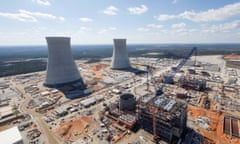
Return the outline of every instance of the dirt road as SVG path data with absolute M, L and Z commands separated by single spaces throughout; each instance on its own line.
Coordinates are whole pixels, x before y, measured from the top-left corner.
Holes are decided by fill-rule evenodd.
M 24 113 L 30 114 L 35 121 L 37 123 L 38 127 L 42 133 L 45 140 L 46 140 L 47 144 L 59 144 L 61 143 L 60 140 L 57 139 L 54 134 L 50 133 L 52 132 L 50 131 L 42 118 L 42 115 L 38 113 L 33 110 L 27 108 L 27 106 L 30 100 L 31 100 L 31 96 L 27 94 L 26 95 L 24 91 L 22 90 L 24 89 L 21 84 L 17 85 L 14 83 L 16 82 L 11 82 L 12 85 L 22 94 L 25 99 L 23 103 L 20 106 L 20 110 Z

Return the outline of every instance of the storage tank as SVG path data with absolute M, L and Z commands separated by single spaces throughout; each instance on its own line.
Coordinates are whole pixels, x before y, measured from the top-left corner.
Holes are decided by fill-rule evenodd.
M 113 39 L 114 44 L 113 51 L 111 66 L 112 69 L 127 69 L 131 67 L 130 64 L 130 63 L 126 47 L 126 39 Z
M 48 48 L 48 56 L 47 69 L 44 86 L 45 85 L 51 87 L 56 87 L 59 85 L 61 85 L 75 82 L 80 81 L 82 82 L 82 79 L 75 63 L 72 55 L 70 43 L 70 37 L 46 37 L 47 44 Z
M 119 106 L 120 110 L 132 111 L 135 110 L 136 106 L 136 100 L 134 95 L 130 93 L 125 93 L 121 95 L 120 96 Z

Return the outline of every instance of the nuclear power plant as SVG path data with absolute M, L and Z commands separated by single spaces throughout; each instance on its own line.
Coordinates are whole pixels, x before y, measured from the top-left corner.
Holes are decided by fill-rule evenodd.
M 73 45 L 70 37 L 61 36 L 45 37 L 48 49 L 48 59 L 46 67 L 46 58 L 34 58 L 37 53 L 26 50 L 32 48 L 38 52 L 47 52 L 45 47 L 25 47 L 23 52 L 34 54 L 32 58 L 19 59 L 15 56 L 2 62 L 0 57 L 0 80 L 0 139 L 7 143 L 17 143 L 21 141 L 25 143 L 48 143 L 52 144 L 69 143 L 102 143 L 123 144 L 127 143 L 136 144 L 209 144 L 229 143 L 240 144 L 240 83 L 239 79 L 240 70 L 234 69 L 240 59 L 240 55 L 232 55 L 227 56 L 215 55 L 210 57 L 201 52 L 202 56 L 196 56 L 197 48 L 189 49 L 190 45 L 173 45 L 169 47 L 165 45 L 151 44 L 139 44 L 126 46 L 126 39 L 113 39 L 113 51 L 112 58 L 107 51 L 110 47 L 106 45 Z M 1 75 L 14 70 L 18 74 L 2 77 Z M 208 45 L 199 45 L 204 49 L 212 53 Z M 188 54 L 181 58 L 177 54 L 181 55 L 189 50 Z M 37 72 L 22 73 L 24 69 Z M 176 49 L 171 47 L 180 48 L 175 53 L 171 53 Z M 169 59 L 169 53 L 174 55 Z M 229 58 L 228 62 L 222 58 Z M 13 128 L 8 127 L 9 122 Z M 11 138 L 13 134 L 18 137 Z M 133 53 L 134 57 L 130 57 Z M 230 67 L 226 66 L 230 63 Z
M 48 56 L 47 69 L 45 81 L 44 85 L 51 87 L 61 86 L 62 85 L 78 81 L 82 81 L 80 74 L 77 68 L 72 55 L 70 43 L 70 37 L 46 37 L 46 39 L 48 47 Z
M 120 95 L 120 99 L 119 106 L 120 110 L 132 111 L 135 110 L 136 106 L 136 99 L 134 95 L 130 93 L 125 93 Z
M 127 51 L 126 46 L 126 39 L 113 39 L 114 44 L 113 51 L 111 66 L 112 69 L 127 69 L 131 67 Z
M 139 117 L 139 120 L 142 126 L 142 128 L 146 130 L 146 131 L 150 131 L 154 129 L 153 124 L 155 127 L 157 137 L 158 136 L 163 140 L 166 142 L 171 143 L 177 143 L 172 141 L 179 140 L 184 133 L 186 129 L 187 125 L 187 103 L 173 99 L 169 96 L 163 94 L 163 95 L 149 99 L 149 97 L 145 98 L 142 99 L 139 105 L 138 113 Z M 155 109 L 155 111 L 152 110 Z

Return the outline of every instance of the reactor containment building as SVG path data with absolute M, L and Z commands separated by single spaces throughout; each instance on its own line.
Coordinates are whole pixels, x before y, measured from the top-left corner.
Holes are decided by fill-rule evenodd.
M 113 39 L 114 44 L 113 51 L 112 59 L 111 64 L 111 68 L 114 69 L 127 69 L 131 67 L 127 51 L 126 46 L 126 39 Z
M 44 85 L 50 87 L 56 87 L 71 83 L 77 82 L 78 81 L 82 81 L 82 79 L 75 63 L 72 55 L 70 43 L 70 37 L 46 37 L 46 39 L 48 47 L 48 56 L 47 69 L 45 81 Z

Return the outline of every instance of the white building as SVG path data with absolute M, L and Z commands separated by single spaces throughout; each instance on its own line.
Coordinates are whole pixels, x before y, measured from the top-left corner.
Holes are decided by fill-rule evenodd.
M 80 106 L 88 107 L 94 104 L 98 101 L 101 101 L 105 98 L 101 95 L 97 95 L 99 96 L 89 98 L 81 101 L 80 104 Z
M 70 37 L 46 37 L 48 48 L 48 56 L 47 71 L 46 75 L 45 84 L 47 86 L 54 86 L 69 83 L 80 80 L 81 79 L 80 74 L 74 61 L 71 50 L 70 41 Z
M 0 119 L 3 119 L 13 115 L 14 114 L 13 107 L 11 106 L 3 106 L 5 107 L 1 107 L 0 110 Z
M 1 131 L 0 134 L 0 139 L 2 144 L 23 144 L 23 140 L 21 135 L 20 132 L 17 127 L 13 127 L 4 131 Z
M 111 66 L 112 69 L 126 69 L 131 67 L 127 51 L 126 46 L 126 39 L 113 39 L 114 44 L 113 51 Z

